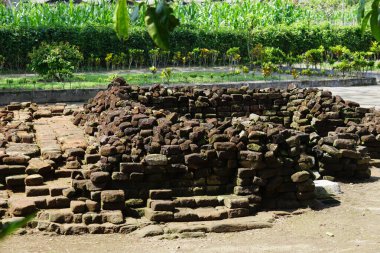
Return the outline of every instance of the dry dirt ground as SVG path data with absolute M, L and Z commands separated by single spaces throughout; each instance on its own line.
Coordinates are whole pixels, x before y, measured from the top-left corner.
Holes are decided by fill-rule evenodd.
M 219 234 L 209 234 L 204 238 L 180 239 L 170 240 L 166 239 L 161 240 L 157 237 L 141 239 L 131 235 L 122 235 L 118 234 L 106 235 L 58 236 L 51 236 L 38 234 L 24 235 L 14 235 L 8 238 L 0 244 L 0 252 L 8 253 L 21 252 L 55 252 L 59 253 L 66 252 L 89 252 L 93 253 L 100 252 L 142 252 L 146 253 L 151 252 L 157 253 L 162 252 L 195 252 L 200 253 L 221 252 L 225 253 L 234 252 L 339 252 L 380 252 L 380 201 L 379 197 L 380 187 L 380 169 L 372 168 L 373 177 L 369 182 L 361 183 L 342 183 L 341 187 L 344 193 L 338 197 L 342 204 L 317 211 L 308 211 L 300 215 L 278 219 L 272 228 L 233 233 Z

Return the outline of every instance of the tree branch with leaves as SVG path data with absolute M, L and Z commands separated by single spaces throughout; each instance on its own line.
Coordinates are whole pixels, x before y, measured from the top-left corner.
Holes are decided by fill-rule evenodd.
M 172 31 L 179 25 L 179 21 L 174 15 L 173 9 L 166 0 L 160 0 L 153 5 L 145 3 L 140 3 L 136 5 L 130 17 L 129 13 L 128 8 L 126 0 L 118 0 L 115 12 L 114 19 L 114 23 L 115 31 L 118 37 L 122 40 L 126 40 L 128 39 L 131 27 L 131 21 L 137 20 L 139 16 L 139 11 L 143 6 L 147 8 L 144 14 L 144 20 L 147 31 L 149 35 L 157 46 L 168 51 L 169 47 L 169 36 Z
M 380 30 L 379 15 L 380 11 L 379 10 L 380 0 L 372 0 L 371 8 L 366 14 L 366 5 L 367 1 L 365 0 L 360 0 L 359 2 L 358 15 L 358 21 L 361 25 L 362 34 L 363 33 L 364 33 L 369 23 L 371 31 L 371 32 L 377 41 L 380 41 Z

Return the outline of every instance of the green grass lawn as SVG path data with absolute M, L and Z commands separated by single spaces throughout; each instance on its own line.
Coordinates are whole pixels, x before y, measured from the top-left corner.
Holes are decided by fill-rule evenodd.
M 148 73 L 127 73 L 123 72 L 117 73 L 104 72 L 100 73 L 83 73 L 75 74 L 74 78 L 70 81 L 61 83 L 59 82 L 44 82 L 40 77 L 32 75 L 0 75 L 0 90 L 11 89 L 60 89 L 81 88 L 104 87 L 108 85 L 111 80 L 117 76 L 125 78 L 128 83 L 132 85 L 148 85 L 160 83 L 161 84 L 167 84 L 167 80 L 161 78 L 159 73 L 154 74 Z M 251 81 L 264 80 L 265 78 L 259 73 L 252 74 L 252 72 L 247 74 L 233 74 L 233 72 L 206 72 L 196 71 L 194 72 L 173 72 L 169 81 L 169 84 L 187 83 L 191 84 L 198 83 L 215 83 L 241 81 Z M 270 80 L 278 80 L 279 78 L 276 74 L 266 79 Z

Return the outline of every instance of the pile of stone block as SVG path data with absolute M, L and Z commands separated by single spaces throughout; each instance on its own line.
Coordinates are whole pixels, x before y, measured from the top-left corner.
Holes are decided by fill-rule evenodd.
M 211 88 L 179 87 L 166 88 L 161 86 L 137 87 L 127 85 L 123 79 L 117 77 L 106 90 L 100 92 L 84 106 L 83 111 L 66 111 L 63 105 L 57 105 L 55 109 L 30 105 L 26 108 L 31 119 L 73 113 L 73 123 L 82 127 L 90 141 L 88 147 L 66 148 L 55 157 L 53 153 L 38 148 L 31 153 L 31 148 L 37 137 L 40 146 L 52 147 L 40 136 L 33 136 L 32 143 L 18 143 L 4 132 L 5 140 L 4 148 L 0 149 L 0 179 L 7 188 L 24 187 L 27 199 L 10 201 L 13 216 L 23 216 L 37 209 L 48 209 L 39 215 L 36 227 L 40 230 L 51 231 L 64 234 L 130 232 L 137 228 L 136 224 L 129 223 L 127 217 L 146 217 L 150 222 L 193 221 L 217 220 L 252 215 L 263 209 L 290 209 L 315 205 L 315 186 L 313 181 L 318 175 L 331 179 L 365 179 L 370 177 L 368 149 L 378 140 L 373 125 L 377 114 L 325 91 L 290 87 L 286 89 Z M 65 177 L 71 177 L 71 186 L 53 187 L 44 184 L 45 178 Z M 10 127 L 17 112 L 10 109 L 23 110 L 22 105 L 15 104 L 0 113 L 4 119 L 10 120 L 5 126 Z M 12 149 L 24 153 L 16 158 L 12 155 Z M 30 129 L 33 134 L 32 123 Z
M 315 147 L 315 151 L 318 158 L 319 172 L 322 176 L 330 176 L 342 179 L 348 179 L 353 178 L 362 179 L 366 179 L 370 178 L 371 174 L 369 167 L 369 163 L 371 159 L 367 152 L 367 148 L 363 146 L 360 146 L 360 140 L 358 134 L 348 133 L 341 133 L 331 132 L 328 136 L 320 139 L 317 146 Z

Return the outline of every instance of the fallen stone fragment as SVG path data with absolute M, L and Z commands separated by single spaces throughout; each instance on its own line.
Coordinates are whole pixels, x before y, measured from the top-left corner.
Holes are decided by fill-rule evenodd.
M 164 233 L 164 231 L 162 227 L 158 225 L 149 225 L 145 227 L 144 227 L 133 232 L 132 234 L 142 238 L 149 237 L 157 236 L 159 235 L 163 235 Z
M 328 180 L 316 180 L 314 181 L 315 187 L 315 193 L 316 197 L 320 199 L 327 198 L 329 197 L 338 195 L 342 193 L 342 192 L 340 188 L 339 183 L 330 181 Z

